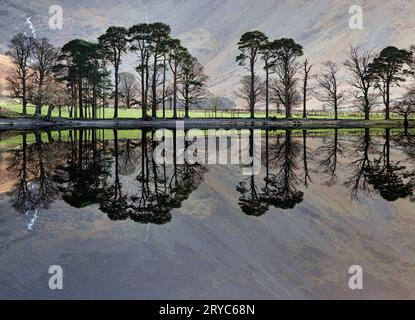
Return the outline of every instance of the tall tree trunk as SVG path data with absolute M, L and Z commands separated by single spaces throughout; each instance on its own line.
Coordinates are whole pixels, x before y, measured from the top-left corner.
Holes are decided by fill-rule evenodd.
M 115 72 L 114 71 L 115 77 L 115 93 L 114 110 L 114 114 L 113 118 L 115 119 L 118 118 L 118 94 L 119 78 L 118 74 L 119 70 L 119 66 L 117 61 L 114 66 Z
M 147 117 L 147 110 L 145 92 L 145 73 L 144 58 L 143 53 L 141 54 L 142 58 L 141 75 L 141 88 L 142 104 L 141 102 L 142 108 L 142 119 L 146 119 Z
M 79 114 L 80 118 L 82 118 L 84 117 L 83 110 L 83 90 L 82 77 L 79 77 L 78 80 L 78 96 Z
M 307 97 L 308 83 L 308 79 L 310 71 L 311 71 L 312 65 L 309 65 L 308 60 L 305 60 L 304 65 L 304 72 L 303 91 L 303 118 L 307 118 Z
M 69 117 L 72 118 L 73 116 L 74 107 L 75 101 L 75 97 L 74 88 L 73 84 L 70 85 L 71 95 L 71 104 L 69 112 Z
M 365 104 L 364 110 L 365 116 L 365 120 L 369 120 L 370 118 L 370 108 L 369 95 L 368 90 L 365 90 L 364 96 Z
M 176 119 L 177 119 L 177 71 L 178 63 L 179 62 L 175 61 L 174 72 L 173 79 L 174 77 L 173 84 L 173 118 Z
M 266 118 L 269 118 L 269 68 L 267 64 L 266 66 L 266 76 L 265 89 L 266 109 Z
M 53 108 L 49 106 L 48 108 L 47 119 L 50 120 L 52 116 L 52 114 Z
M 185 118 L 188 119 L 189 117 L 189 96 L 188 89 L 186 89 L 185 94 Z
M 36 99 L 35 116 L 37 117 L 41 116 L 42 103 L 42 99 L 43 81 L 43 76 L 40 76 L 39 79 L 39 84 L 37 90 Z
M 285 67 L 284 68 L 284 94 L 285 102 L 286 114 L 286 118 L 291 118 L 291 104 L 289 92 L 290 88 L 289 78 L 288 71 L 288 63 L 286 60 L 284 63 Z
M 36 101 L 35 116 L 38 117 L 41 115 L 41 99 L 42 98 L 38 97 L 37 96 Z
M 24 72 L 22 82 L 22 112 L 24 116 L 27 115 L 27 94 L 26 79 L 26 75 Z
M 390 82 L 388 81 L 386 85 L 386 102 L 385 107 L 386 105 L 385 115 L 385 119 L 388 120 L 390 119 Z
M 126 107 L 128 110 L 131 106 L 131 99 L 129 94 L 127 94 L 126 97 Z
M 338 120 L 338 105 L 337 100 L 335 97 L 334 106 L 334 112 L 335 114 L 334 119 L 337 120 Z
M 96 119 L 97 115 L 97 100 L 96 87 L 96 83 L 93 84 L 92 95 L 93 95 L 92 100 L 92 118 L 95 119 Z
M 163 75 L 163 79 L 162 96 L 162 104 L 163 114 L 163 118 L 165 118 L 165 101 L 166 77 L 166 56 L 164 59 Z
M 292 114 L 291 113 L 291 104 L 289 96 L 289 89 L 287 83 L 285 86 L 285 102 L 286 114 L 286 118 L 291 118 Z
M 255 105 L 254 94 L 255 86 L 254 84 L 255 80 L 254 63 L 252 59 L 251 60 L 251 65 L 250 69 L 251 73 L 251 80 L 250 99 L 250 118 L 252 118 L 252 120 L 255 116 L 254 111 Z
M 307 118 L 307 84 L 308 80 L 307 77 L 307 73 L 304 77 L 303 97 L 303 118 Z M 304 71 L 307 72 L 307 70 Z
M 156 119 L 157 117 L 157 91 L 156 93 L 157 85 L 157 62 L 158 64 L 157 56 L 157 52 L 155 52 L 154 57 L 154 66 L 152 82 L 152 118 Z
M 145 96 L 146 114 L 146 118 L 148 118 L 147 111 L 148 96 L 149 84 L 149 74 L 150 76 L 149 67 L 149 62 L 148 64 L 149 58 L 149 54 L 147 54 L 146 61 L 146 65 L 145 63 L 146 68 L 145 85 Z

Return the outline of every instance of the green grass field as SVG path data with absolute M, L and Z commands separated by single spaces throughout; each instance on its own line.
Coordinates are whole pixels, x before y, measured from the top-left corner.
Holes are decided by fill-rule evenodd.
M 141 109 L 126 109 L 120 108 L 118 118 L 141 118 L 142 114 Z M 6 109 L 6 110 L 20 114 L 22 113 L 22 106 L 18 104 L 4 103 L 0 103 L 0 108 Z M 198 118 L 213 117 L 216 115 L 212 112 L 206 112 L 202 110 L 190 110 L 190 117 Z M 98 118 L 112 119 L 114 114 L 114 108 L 105 108 L 105 114 L 103 114 L 103 110 L 101 107 L 98 111 Z M 219 111 L 215 114 L 220 118 L 233 116 L 231 112 L 224 112 Z M 27 108 L 27 113 L 29 116 L 34 115 L 35 107 L 29 104 Z M 68 108 L 63 108 L 61 115 L 64 119 L 69 117 L 69 112 Z M 249 118 L 249 112 L 240 111 L 238 115 L 242 118 Z M 166 118 L 172 118 L 173 114 L 173 110 L 166 110 Z M 56 109 L 52 113 L 52 117 L 58 117 L 60 112 Z M 178 110 L 178 116 L 183 118 L 184 114 L 184 110 Z M 42 109 L 42 115 L 47 116 L 47 106 Z M 163 114 L 162 110 L 158 110 L 158 117 L 161 118 Z
M 191 118 L 247 118 L 250 116 L 249 112 L 244 110 L 233 111 L 219 111 L 215 112 L 211 110 L 190 110 L 189 114 Z M 135 109 L 125 109 L 119 108 L 119 118 L 141 118 L 141 110 Z M 6 103 L 0 103 L 0 108 L 17 114 L 21 114 L 22 108 L 20 104 Z M 105 108 L 105 114 L 103 114 L 103 109 L 98 109 L 98 119 L 112 119 L 114 112 L 113 108 Z M 363 119 L 363 117 L 350 114 L 341 113 L 338 119 Z M 376 120 L 380 120 L 384 118 L 383 113 L 375 113 L 371 115 L 371 119 Z M 34 115 L 35 107 L 30 104 L 27 108 L 28 115 Z M 64 118 L 69 118 L 69 112 L 68 108 L 63 108 L 61 116 Z M 328 118 L 333 118 L 330 115 L 324 116 L 309 115 L 309 118 L 317 119 Z M 166 110 L 166 118 L 172 118 L 173 113 L 172 110 Z M 256 118 L 265 118 L 265 114 L 263 111 L 256 114 Z M 270 112 L 271 117 L 283 118 L 284 116 L 280 114 L 276 115 L 276 113 Z M 301 118 L 301 112 L 294 112 L 293 118 Z M 178 117 L 181 118 L 184 116 L 184 110 L 180 109 L 178 112 Z M 58 117 L 59 113 L 56 108 L 52 113 L 52 117 Z M 42 115 L 47 116 L 47 106 L 42 109 Z M 162 111 L 158 110 L 157 118 L 162 118 Z M 392 118 L 397 119 L 402 119 L 402 117 L 392 114 Z M 14 115 L 9 115 L 7 116 L 11 117 Z
M 21 145 L 23 141 L 23 133 L 15 131 L 12 135 L 4 137 L 0 137 L 0 148 L 3 147 L 17 146 Z M 117 130 L 117 137 L 120 141 L 130 139 L 130 140 L 141 139 L 143 132 L 138 129 L 134 130 Z M 50 131 L 50 137 L 55 141 L 69 141 L 70 132 L 72 132 L 72 137 L 75 139 L 76 130 L 66 130 L 54 131 Z M 114 141 L 114 130 L 110 129 L 96 129 L 96 139 L 99 140 Z M 308 129 L 307 133 L 309 137 L 333 137 L 333 129 Z M 345 128 L 338 131 L 339 136 L 360 136 L 365 133 L 365 129 L 359 128 Z M 371 128 L 369 133 L 373 136 L 383 136 L 385 132 L 383 128 Z M 26 132 L 26 143 L 31 144 L 36 142 L 36 138 L 34 132 Z M 284 136 L 285 130 L 281 129 L 268 131 L 270 138 L 279 134 Z M 303 129 L 292 129 L 292 137 L 303 137 Z M 91 141 L 92 137 L 92 130 L 84 130 L 84 140 Z M 53 142 L 49 140 L 48 132 L 41 132 L 41 140 L 44 142 Z M 392 129 L 391 134 L 392 136 L 403 132 L 403 129 Z M 184 132 L 178 132 L 177 137 L 183 137 Z M 415 134 L 415 129 L 409 129 L 410 134 Z M 147 137 L 151 137 L 152 133 L 147 131 Z M 262 130 L 262 134 L 264 136 L 266 131 Z M 168 136 L 170 133 L 163 132 Z M 229 134 L 229 131 L 223 134 Z M 239 131 L 236 129 L 235 133 Z

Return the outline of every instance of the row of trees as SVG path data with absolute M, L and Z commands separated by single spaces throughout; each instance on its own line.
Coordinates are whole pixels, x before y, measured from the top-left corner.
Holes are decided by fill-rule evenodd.
M 189 116 L 189 106 L 199 103 L 206 93 L 206 76 L 201 65 L 178 40 L 171 37 L 170 27 L 163 23 L 142 23 L 127 29 L 123 27 L 109 27 L 105 33 L 99 37 L 97 42 L 91 42 L 80 39 L 71 40 L 60 49 L 55 48 L 46 38 L 38 40 L 22 34 L 14 36 L 9 45 L 9 50 L 6 54 L 11 57 L 14 67 L 8 78 L 9 87 L 14 97 L 21 98 L 23 106 L 23 114 L 27 113 L 27 102 L 36 104 L 36 115 L 40 116 L 42 105 L 48 105 L 50 111 L 55 107 L 70 106 L 70 116 L 83 118 L 88 116 L 96 119 L 99 106 L 106 107 L 109 99 L 113 99 L 114 111 L 114 118 L 118 117 L 120 98 L 124 98 L 127 108 L 137 103 L 142 109 L 142 118 L 149 119 L 148 110 L 150 110 L 152 119 L 157 117 L 157 107 L 162 106 L 164 117 L 166 108 L 166 100 L 171 97 L 173 110 L 173 118 L 177 118 L 177 107 L 180 102 L 185 108 L 185 117 Z M 128 55 L 133 55 L 137 64 L 135 68 L 139 78 L 138 82 L 132 72 L 120 72 L 122 61 Z M 59 92 L 59 98 L 49 94 Z
M 52 87 L 58 84 L 52 81 L 53 75 L 53 69 L 58 58 L 58 50 L 50 44 L 47 39 L 36 39 L 22 34 L 18 34 L 10 40 L 9 49 L 6 53 L 11 59 L 14 65 L 7 78 L 8 84 L 8 88 L 12 96 L 21 99 L 22 103 L 22 111 L 25 116 L 27 112 L 27 105 L 29 102 L 35 104 L 36 108 L 35 114 L 40 115 L 42 106 L 46 100 L 51 103 L 54 97 L 51 93 L 59 91 Z
M 201 102 L 205 96 L 207 79 L 202 66 L 177 39 L 172 38 L 170 27 L 162 22 L 137 24 L 128 29 L 123 27 L 111 27 L 94 42 L 76 39 L 69 42 L 59 49 L 55 47 L 46 39 L 37 39 L 21 34 L 15 35 L 10 42 L 7 54 L 15 65 L 7 79 L 11 95 L 22 100 L 23 114 L 27 114 L 27 103 L 36 105 L 35 116 L 41 116 L 43 106 L 47 105 L 49 117 L 54 108 L 69 107 L 69 117 L 96 118 L 100 108 L 104 111 L 112 100 L 114 108 L 114 118 L 118 117 L 121 98 L 128 109 L 136 105 L 142 108 L 142 118 L 157 118 L 157 109 L 161 107 L 165 118 L 167 101 L 173 110 L 173 118 L 177 118 L 177 105 L 183 106 L 188 119 L 190 107 Z M 256 103 L 265 100 L 266 117 L 269 117 L 270 102 L 285 106 L 286 117 L 291 117 L 293 108 L 302 100 L 303 118 L 307 117 L 307 103 L 311 92 L 328 108 L 332 109 L 337 120 L 339 108 L 347 96 L 342 82 L 339 78 L 339 64 L 331 61 L 324 62 L 320 73 L 312 74 L 313 65 L 306 59 L 302 64 L 303 47 L 292 39 L 283 38 L 272 41 L 261 31 L 253 31 L 243 34 L 238 44 L 240 53 L 235 60 L 250 73 L 243 78 L 238 95 L 246 101 L 253 119 Z M 364 113 L 366 120 L 381 99 L 385 107 L 385 118 L 389 120 L 391 111 L 407 116 L 414 111 L 414 90 L 410 90 L 402 101 L 391 103 L 391 88 L 399 86 L 415 73 L 415 64 L 413 58 L 414 47 L 409 50 L 387 47 L 377 54 L 372 51 L 351 47 L 343 64 L 350 74 L 349 85 L 354 104 Z M 131 72 L 121 72 L 122 62 L 133 56 L 137 77 Z M 265 81 L 260 76 L 257 68 L 264 69 Z M 315 80 L 319 89 L 310 86 L 311 80 Z
M 250 109 L 250 114 L 253 119 L 256 103 L 265 99 L 266 118 L 269 116 L 269 106 L 271 101 L 284 106 L 287 119 L 292 116 L 293 107 L 302 101 L 303 107 L 303 117 L 307 118 L 307 110 L 308 92 L 311 91 L 325 106 L 334 110 L 335 118 L 337 120 L 339 107 L 346 97 L 346 92 L 339 78 L 339 65 L 331 61 L 324 62 L 322 71 L 318 74 L 312 76 L 311 71 L 313 66 L 307 59 L 301 64 L 299 60 L 303 55 L 303 47 L 292 39 L 283 38 L 271 41 L 265 34 L 259 31 L 253 31 L 243 34 L 238 44 L 240 54 L 236 57 L 236 61 L 250 73 L 241 79 L 241 89 L 236 93 L 246 101 Z M 369 119 L 371 113 L 381 97 L 385 108 L 385 118 L 390 119 L 391 110 L 404 115 L 415 112 L 414 99 L 414 90 L 410 90 L 401 102 L 391 105 L 391 88 L 397 86 L 406 81 L 407 77 L 415 74 L 415 63 L 413 57 L 414 47 L 409 50 L 389 46 L 377 54 L 369 50 L 362 50 L 358 47 L 350 47 L 347 57 L 343 64 L 351 76 L 348 84 L 352 89 L 353 102 L 364 113 L 365 119 Z M 313 77 L 316 81 L 320 90 L 316 90 L 308 85 Z M 265 81 L 256 73 L 259 66 L 265 71 Z M 299 74 L 301 74 L 303 83 L 299 84 Z M 301 94 L 299 89 L 301 85 Z

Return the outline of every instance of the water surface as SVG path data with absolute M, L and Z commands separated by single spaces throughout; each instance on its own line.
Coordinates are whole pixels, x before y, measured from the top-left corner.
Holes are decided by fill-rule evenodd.
M 0 298 L 132 298 L 155 299 L 298 299 L 415 298 L 415 206 L 414 201 L 415 133 L 411 130 L 370 129 L 326 130 L 302 131 L 261 131 L 261 173 L 253 175 L 242 175 L 242 165 L 191 165 L 177 161 L 182 132 L 171 132 L 175 145 L 172 164 L 163 165 L 155 162 L 152 156 L 160 142 L 153 139 L 153 131 L 127 131 L 95 130 L 25 133 L 0 133 Z M 353 265 L 361 265 L 364 271 L 364 290 L 354 291 L 348 288 L 348 268 Z M 52 265 L 61 265 L 64 271 L 64 290 L 50 290 L 48 268 Z

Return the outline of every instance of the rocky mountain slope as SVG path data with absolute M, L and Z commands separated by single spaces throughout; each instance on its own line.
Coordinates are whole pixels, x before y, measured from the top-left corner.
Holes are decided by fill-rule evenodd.
M 316 66 L 323 61 L 329 59 L 340 62 L 344 61 L 344 52 L 350 44 L 378 50 L 389 44 L 405 47 L 415 43 L 415 0 L 357 0 L 353 1 L 343 0 L 183 0 L 118 0 L 115 4 L 114 0 L 41 0 L 29 2 L 21 0 L 0 0 L 0 48 L 3 52 L 11 35 L 25 30 L 25 19 L 29 17 L 35 26 L 37 36 L 46 36 L 59 45 L 78 37 L 93 40 L 110 25 L 130 26 L 136 23 L 148 21 L 164 21 L 172 26 L 174 36 L 179 37 L 203 63 L 210 78 L 210 89 L 217 94 L 232 97 L 241 75 L 244 71 L 235 63 L 238 39 L 243 32 L 256 29 L 263 31 L 271 38 L 284 37 L 292 37 L 304 46 L 306 55 Z M 48 8 L 57 4 L 63 8 L 64 24 L 63 30 L 51 30 L 48 25 Z M 364 30 L 351 30 L 348 26 L 350 5 L 360 4 L 363 8 Z

